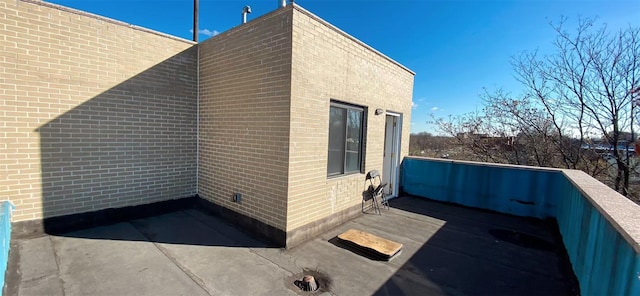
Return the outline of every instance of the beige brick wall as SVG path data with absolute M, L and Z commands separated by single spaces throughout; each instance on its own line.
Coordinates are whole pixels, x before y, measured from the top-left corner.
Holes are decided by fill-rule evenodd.
M 0 149 L 0 198 L 10 200 L 17 206 L 12 220 L 19 221 L 146 203 L 194 195 L 196 191 L 196 51 L 191 42 L 136 28 L 129 25 L 44 3 L 11 0 L 0 2 Z
M 335 178 L 327 178 L 327 160 L 329 107 L 331 99 L 367 107 L 365 171 L 375 169 L 382 170 L 385 116 L 374 114 L 376 108 L 403 113 L 401 156 L 406 156 L 408 152 L 413 81 L 413 73 L 316 17 L 298 6 L 293 12 L 293 33 L 291 115 L 289 181 L 287 212 L 287 232 L 361 203 L 365 174 L 356 174 Z
M 291 8 L 285 8 L 276 11 L 213 37 L 199 45 L 200 67 L 200 90 L 199 167 L 198 192 L 200 196 L 217 204 L 270 225 L 281 230 L 285 230 L 288 183 L 291 49 Z M 237 192 L 243 194 L 242 203 L 232 203 L 232 195 Z
M 413 81 L 413 73 L 297 6 L 288 6 L 216 36 L 196 47 L 190 42 L 103 18 L 49 4 L 29 1 L 0 2 L 0 44 L 3 54 L 0 58 L 1 113 L 0 196 L 17 204 L 14 222 L 152 202 L 200 194 L 203 198 L 282 230 L 290 231 L 360 203 L 364 174 L 357 174 L 331 179 L 326 177 L 329 105 L 331 99 L 367 107 L 365 170 L 382 169 L 382 158 L 385 117 L 373 115 L 376 108 L 403 113 L 402 155 L 407 155 Z M 200 102 L 197 98 L 196 66 L 200 68 Z M 243 195 L 242 203 L 234 203 L 231 198 L 236 191 Z M 200 129 L 199 148 L 195 143 L 198 111 Z M 196 189 L 196 165 L 199 177 Z

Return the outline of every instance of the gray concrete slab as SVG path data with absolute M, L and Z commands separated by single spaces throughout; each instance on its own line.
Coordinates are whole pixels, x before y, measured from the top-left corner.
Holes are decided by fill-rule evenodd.
M 58 275 L 50 275 L 43 277 L 24 282 L 17 294 L 26 296 L 31 295 L 49 295 L 53 296 L 60 295 L 64 295 L 64 291 Z
M 55 250 L 59 259 L 60 278 L 63 282 L 65 295 L 207 295 L 208 293 L 158 249 L 155 244 L 148 241 L 130 223 L 117 224 L 70 233 L 63 237 L 52 237 Z M 90 237 L 110 237 L 110 239 L 94 239 Z
M 292 283 L 305 273 L 317 272 L 328 277 L 331 283 L 324 295 L 560 295 L 575 293 L 561 251 L 548 223 L 406 197 L 391 201 L 392 210 L 382 210 L 382 215 L 366 214 L 329 231 L 310 241 L 290 250 L 276 248 L 251 236 L 218 218 L 193 209 L 178 211 L 163 215 L 54 236 L 15 241 L 10 260 L 17 269 L 9 272 L 18 276 L 7 280 L 8 295 L 304 295 Z M 403 251 L 389 262 L 372 260 L 340 243 L 334 237 L 350 228 L 359 229 L 404 244 Z
M 229 225 L 213 218 L 199 217 L 195 221 L 193 215 L 199 215 L 195 213 L 182 211 L 146 219 L 133 221 L 133 225 L 150 238 L 152 238 L 167 257 L 181 266 L 184 271 L 197 281 L 212 295 L 244 295 L 247 291 L 247 285 L 258 287 L 264 295 L 283 295 L 283 279 L 293 274 L 281 268 L 266 258 L 252 252 L 252 248 L 267 247 L 264 243 L 253 241 L 246 244 L 242 233 L 236 230 L 227 236 L 215 230 Z M 190 238 L 187 244 L 179 243 L 184 236 Z
M 55 258 L 53 248 L 51 242 L 50 237 L 41 237 L 30 240 L 23 241 L 20 245 L 21 251 L 22 253 L 31 255 L 24 258 L 20 261 L 20 270 L 23 279 L 28 281 L 31 280 L 44 277 L 50 275 L 54 275 L 58 273 L 58 267 Z
M 17 292 L 21 295 L 63 295 L 62 283 L 59 278 L 59 271 L 50 237 L 46 236 L 17 242 L 13 244 L 13 247 L 18 249 L 18 254 L 25 254 L 26 256 L 17 261 L 17 270 L 25 284 L 23 289 Z

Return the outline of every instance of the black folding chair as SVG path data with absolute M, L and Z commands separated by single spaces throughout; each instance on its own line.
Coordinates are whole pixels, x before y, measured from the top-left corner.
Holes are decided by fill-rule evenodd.
M 365 180 L 365 185 L 366 189 L 363 193 L 362 208 L 362 212 L 365 212 L 365 203 L 371 199 L 371 205 L 368 207 L 372 207 L 376 213 L 381 214 L 380 210 L 379 205 L 380 204 L 389 208 L 389 204 L 384 195 L 384 189 L 387 185 L 385 182 L 383 185 L 379 172 L 376 170 L 372 170 L 367 173 Z

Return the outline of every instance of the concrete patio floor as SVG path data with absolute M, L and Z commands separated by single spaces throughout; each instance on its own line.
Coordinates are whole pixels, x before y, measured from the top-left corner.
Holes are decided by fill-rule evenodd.
M 577 293 L 561 244 L 557 240 L 551 223 L 455 206 L 412 197 L 402 197 L 391 201 L 392 210 L 382 210 L 382 215 L 366 214 L 325 233 L 319 237 L 291 250 L 276 248 L 256 239 L 218 218 L 193 209 L 185 209 L 154 217 L 72 232 L 62 235 L 13 240 L 5 295 L 321 295 L 569 295 Z M 375 261 L 350 250 L 336 241 L 335 236 L 351 228 L 362 230 L 404 244 L 404 250 L 389 262 Z M 331 280 L 330 286 L 321 284 L 323 292 L 300 292 L 292 283 L 303 275 L 305 269 L 324 274 Z

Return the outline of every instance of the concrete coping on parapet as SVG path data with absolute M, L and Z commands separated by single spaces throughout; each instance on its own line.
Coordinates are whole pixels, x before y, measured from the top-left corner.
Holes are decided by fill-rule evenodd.
M 44 0 L 18 0 L 19 2 L 23 2 L 37 5 L 51 8 L 70 13 L 99 20 L 109 23 L 125 27 L 144 32 L 179 41 L 194 45 L 198 43 L 197 42 L 153 30 L 143 27 L 131 24 L 88 12 L 64 6 L 43 1 Z
M 565 169 L 567 170 L 561 170 L 567 178 L 582 194 L 611 224 L 625 239 L 633 248 L 636 253 L 640 253 L 640 206 L 604 184 L 582 171 Z
M 364 47 L 385 59 L 405 70 L 415 76 L 415 72 L 411 70 L 405 66 L 385 55 L 372 47 L 345 32 L 328 22 L 316 15 L 305 9 L 296 3 L 292 3 L 291 6 L 298 11 L 308 16 L 340 34 Z
M 469 161 L 420 157 L 406 157 L 409 159 L 422 159 L 432 161 L 490 167 L 496 167 L 508 169 L 531 170 L 536 171 L 555 172 L 563 174 L 575 187 L 603 216 L 629 244 L 635 251 L 636 253 L 640 253 L 640 206 L 604 184 L 582 171 L 577 170 L 539 167 Z
M 510 164 L 492 163 L 485 162 L 471 161 L 448 159 L 437 158 L 414 156 L 408 156 L 405 158 L 412 159 L 420 159 L 439 162 L 452 163 L 464 164 L 478 166 L 497 167 L 509 169 L 530 170 L 551 172 L 555 172 L 560 173 L 561 169 L 554 168 L 540 167 L 517 165 Z

